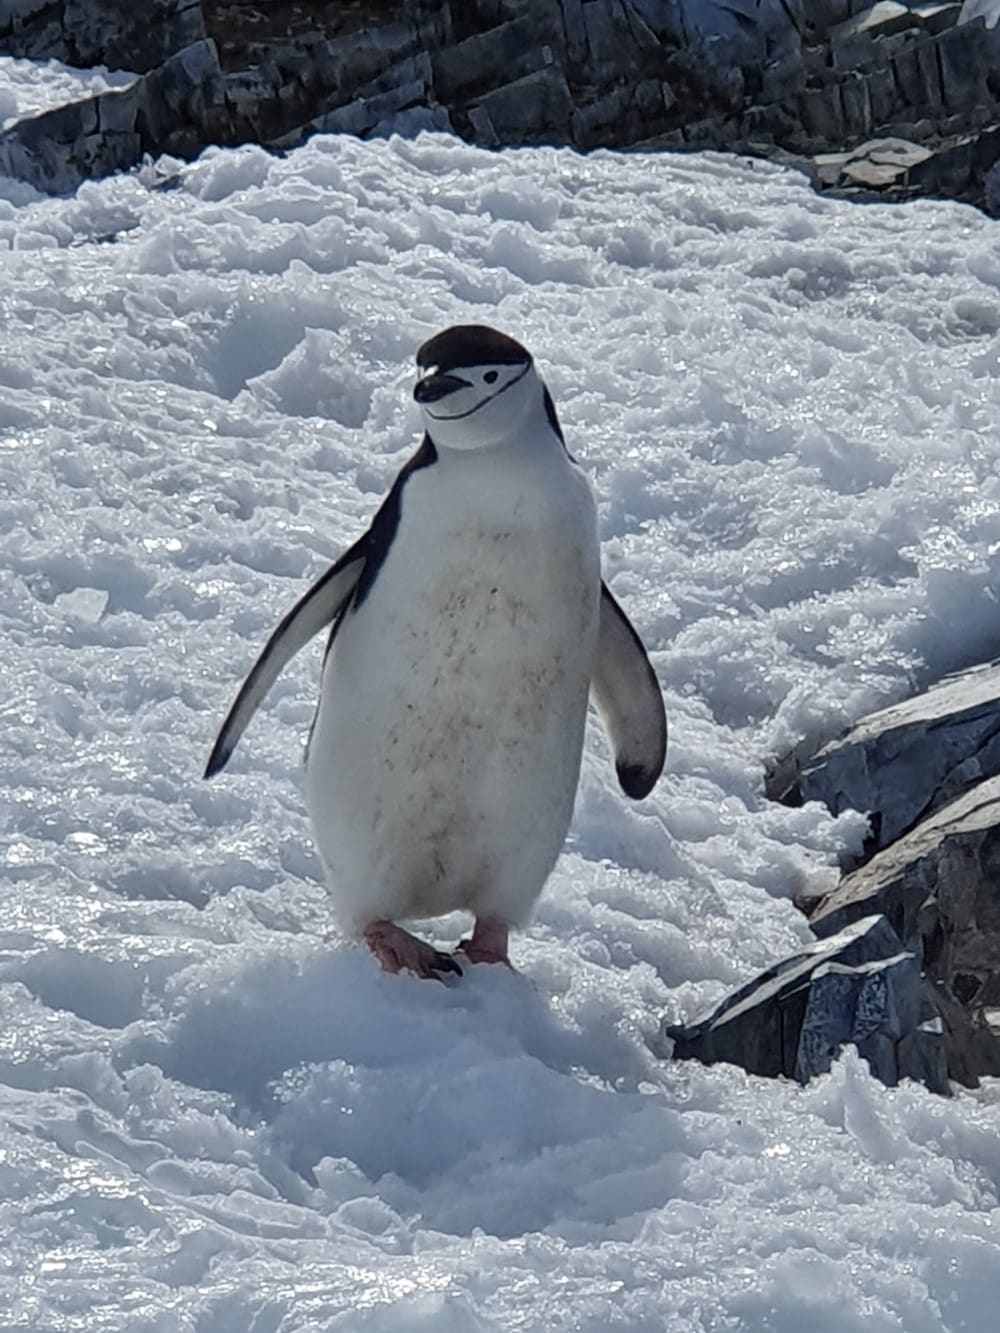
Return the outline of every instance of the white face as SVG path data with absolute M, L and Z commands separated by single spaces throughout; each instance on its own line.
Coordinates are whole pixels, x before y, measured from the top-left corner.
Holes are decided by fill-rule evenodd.
M 456 450 L 474 450 L 502 443 L 518 432 L 532 411 L 544 411 L 542 384 L 531 361 L 513 364 L 487 364 L 458 367 L 443 373 L 432 367 L 425 371 L 414 390 L 414 397 L 420 406 L 426 429 L 436 446 Z

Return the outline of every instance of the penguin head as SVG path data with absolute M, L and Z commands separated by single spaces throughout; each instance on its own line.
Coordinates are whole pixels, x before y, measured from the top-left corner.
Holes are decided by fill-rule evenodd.
M 427 431 L 436 446 L 457 450 L 469 451 L 496 445 L 517 434 L 533 411 L 544 412 L 544 387 L 535 370 L 532 355 L 511 337 L 483 325 L 453 326 L 422 344 L 416 356 L 420 376 L 413 393 L 421 409 Z

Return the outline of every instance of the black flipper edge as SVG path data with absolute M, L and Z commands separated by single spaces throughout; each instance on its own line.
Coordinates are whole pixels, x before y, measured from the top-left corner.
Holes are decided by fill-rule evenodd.
M 638 635 L 622 609 L 602 581 L 598 651 L 590 691 L 601 715 L 615 751 L 616 771 L 623 791 L 635 800 L 649 794 L 661 774 L 665 760 L 667 740 L 667 724 L 661 690 L 654 670 Z

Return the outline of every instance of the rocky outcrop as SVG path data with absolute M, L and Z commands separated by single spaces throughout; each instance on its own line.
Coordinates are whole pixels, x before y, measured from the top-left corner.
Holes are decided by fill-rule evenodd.
M 140 72 L 150 71 L 172 55 L 207 37 L 201 0 L 65 0 L 0 0 L 0 49 L 6 53 L 36 59 L 56 58 L 70 64 L 85 67 L 101 65 Z
M 424 128 L 448 129 L 486 146 L 556 141 L 578 147 L 723 148 L 801 162 L 817 186 L 861 195 L 939 193 L 985 201 L 987 176 L 1000 157 L 1000 29 L 987 0 L 965 3 L 887 0 L 864 9 L 857 0 L 463 0 L 353 0 L 315 5 L 279 0 L 263 8 L 230 0 L 155 0 L 141 8 L 129 0 L 4 0 L 0 5 L 0 46 L 14 54 L 55 55 L 75 63 L 127 66 L 145 76 L 131 95 L 111 104 L 114 127 L 105 145 L 101 105 L 61 108 L 50 122 L 17 124 L 0 137 L 0 164 L 47 189 L 69 189 L 86 176 L 128 165 L 147 153 L 190 154 L 209 143 L 261 142 L 281 149 L 319 130 L 373 135 Z
M 793 757 L 774 767 L 768 794 L 787 801 L 822 800 L 836 813 L 851 808 L 867 814 L 872 831 L 859 864 L 854 865 L 825 899 L 801 903 L 817 936 L 839 938 L 843 931 L 878 914 L 920 970 L 924 1008 L 932 1009 L 940 1023 L 948 1078 L 973 1086 L 982 1075 L 1000 1075 L 1000 662 L 995 661 L 945 679 L 919 696 L 869 716 L 807 761 Z
M 792 1077 L 802 1082 L 827 1071 L 843 1046 L 853 1043 L 877 1077 L 890 1086 L 905 1077 L 921 1080 L 937 1093 L 950 1092 L 942 1024 L 934 998 L 914 953 L 906 950 L 884 916 L 874 914 L 846 925 L 841 931 L 780 962 L 727 997 L 715 1010 L 688 1024 L 667 1026 L 663 1030 L 672 1058 L 735 1063 L 756 1075 Z
M 726 1060 L 759 1075 L 793 1077 L 803 1082 L 826 1069 L 845 1044 L 854 1044 L 877 1076 L 890 1085 L 907 1076 L 938 1092 L 947 1092 L 951 1081 L 974 1087 L 982 1075 L 1000 1076 L 1000 776 L 993 776 L 946 803 L 841 881 L 829 896 L 811 906 L 810 922 L 818 942 L 783 960 L 725 998 L 713 1011 L 684 1025 L 665 1028 L 674 1058 L 696 1058 L 707 1064 Z
M 1000 1015 L 1000 777 L 994 776 L 943 806 L 843 880 L 836 890 L 813 909 L 810 919 L 816 934 L 827 937 L 874 912 L 883 914 L 903 944 L 918 961 L 940 1004 L 938 1011 L 945 1025 L 947 1066 L 952 1079 L 972 1084 L 980 1074 L 1000 1075 L 1000 1029 L 994 1029 L 990 1020 Z
M 203 120 L 216 95 L 219 68 L 214 43 L 204 39 L 183 49 L 125 88 L 113 90 L 24 119 L 8 132 L 0 134 L 0 172 L 34 183 L 39 188 L 56 192 L 72 188 L 85 179 L 132 167 L 149 151 L 191 156 L 199 151 L 203 142 L 191 123 Z
M 774 771 L 769 784 L 769 796 L 791 804 L 819 799 L 835 813 L 851 808 L 869 813 L 871 830 L 866 856 L 894 842 L 929 814 L 986 777 L 1000 773 L 1000 664 L 999 660 L 946 679 L 923 694 L 870 715 L 804 763 L 794 762 Z

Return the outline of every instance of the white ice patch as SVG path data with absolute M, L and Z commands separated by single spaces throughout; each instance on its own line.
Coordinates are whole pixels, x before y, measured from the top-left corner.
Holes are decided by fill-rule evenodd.
M 109 594 L 107 590 L 92 588 L 79 588 L 70 592 L 58 595 L 54 602 L 54 607 L 68 617 L 87 623 L 97 623 L 108 604 Z

